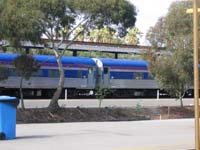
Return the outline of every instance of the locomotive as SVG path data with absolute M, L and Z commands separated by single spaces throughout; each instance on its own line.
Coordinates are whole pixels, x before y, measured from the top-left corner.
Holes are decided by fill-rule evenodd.
M 88 97 L 95 97 L 95 90 L 97 86 L 104 88 L 109 89 L 108 97 L 117 98 L 123 98 L 146 97 L 156 97 L 156 92 L 159 87 L 157 83 L 148 71 L 148 63 L 143 60 L 136 60 L 101 58 L 90 58 L 84 57 L 62 56 L 62 62 L 64 70 L 65 78 L 63 91 L 61 97 L 62 99 L 64 96 L 64 91 L 68 90 L 67 91 L 67 95 L 71 98 Z M 33 57 L 40 63 L 41 67 L 37 72 L 34 72 L 29 80 L 24 80 L 23 85 L 24 96 L 34 98 L 48 98 L 52 96 L 57 86 L 59 79 L 59 74 L 57 62 L 55 56 L 49 55 L 34 55 Z M 0 53 L 0 66 L 6 68 L 4 71 L 9 77 L 5 80 L 0 81 L 0 93 L 2 94 L 18 96 L 19 92 L 20 81 L 20 77 L 17 75 L 15 67 L 13 65 L 13 60 L 20 54 L 16 54 Z

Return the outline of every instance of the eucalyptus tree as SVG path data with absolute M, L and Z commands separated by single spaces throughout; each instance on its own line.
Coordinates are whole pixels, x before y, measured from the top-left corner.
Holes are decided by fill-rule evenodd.
M 149 28 L 147 33 L 146 36 L 147 41 L 151 44 L 151 46 L 155 48 L 156 50 L 159 47 L 165 47 L 166 45 L 166 39 L 167 33 L 165 25 L 165 17 L 160 17 L 157 21 L 155 25 L 154 26 Z
M 115 30 L 120 37 L 123 37 L 126 33 L 128 28 L 135 26 L 136 14 L 135 7 L 129 2 L 125 0 L 57 0 L 36 0 L 32 1 L 24 0 L 2 0 L 0 4 L 0 31 L 5 39 L 13 42 L 16 46 L 20 46 L 20 42 L 26 40 L 37 42 L 41 41 L 42 35 L 46 37 L 51 44 L 45 43 L 44 44 L 51 48 L 55 55 L 58 65 L 60 77 L 57 89 L 53 96 L 51 101 L 48 107 L 54 109 L 59 108 L 58 101 L 64 85 L 64 72 L 61 59 L 64 52 L 82 32 L 87 32 L 92 29 L 99 28 L 106 26 Z M 64 41 L 65 40 L 72 40 L 66 46 L 63 51 L 60 51 L 60 48 Z M 82 25 L 82 29 L 80 32 L 75 34 L 75 30 Z M 55 38 L 58 42 L 56 43 Z
M 102 27 L 104 28 L 91 30 L 87 38 L 88 38 L 88 40 L 93 42 L 108 43 L 116 43 L 117 39 L 117 36 L 115 35 L 115 31 L 107 27 Z
M 139 44 L 139 39 L 142 35 L 142 32 L 136 27 L 129 28 L 126 33 L 124 37 L 122 38 L 119 37 L 116 33 L 116 31 L 111 28 L 107 27 L 102 27 L 104 28 L 90 30 L 90 32 L 86 34 L 81 34 L 78 38 L 79 41 L 87 41 L 94 42 L 107 43 L 124 44 L 130 44 L 135 45 Z M 80 29 L 79 27 L 77 31 L 80 31 L 82 27 Z
M 126 44 L 136 45 L 140 43 L 139 39 L 142 35 L 142 32 L 136 27 L 132 27 L 134 28 L 130 28 L 127 33 L 125 37 L 123 38 L 123 42 Z
M 152 45 L 155 49 L 159 47 L 165 47 L 169 55 L 162 56 L 158 56 L 151 54 L 149 58 L 150 66 L 150 70 L 157 80 L 162 88 L 169 92 L 169 94 L 178 98 L 181 100 L 181 106 L 183 106 L 182 102 L 182 98 L 187 90 L 192 87 L 193 69 L 193 65 L 192 40 L 193 42 L 192 33 L 192 16 L 186 13 L 186 9 L 192 7 L 192 1 L 174 1 L 169 8 L 168 12 L 165 17 L 160 18 L 155 26 L 150 28 L 148 33 L 147 38 Z
M 0 7 L 0 31 L 1 39 L 7 40 L 11 46 L 13 46 L 18 49 L 19 48 L 20 50 L 21 46 L 21 42 L 24 41 L 29 41 L 36 42 L 40 41 L 40 37 L 42 36 L 42 32 L 38 25 L 38 19 L 42 18 L 41 17 L 41 14 L 39 10 L 35 7 L 36 5 L 33 1 L 25 0 L 14 0 L 16 1 L 10 0 L 1 0 Z
M 23 54 L 18 56 L 14 59 L 13 63 L 16 69 L 16 73 L 20 76 L 20 83 L 19 87 L 20 91 L 20 95 L 21 105 L 22 109 L 25 109 L 23 98 L 23 89 L 22 91 L 23 85 L 23 80 L 26 79 L 26 80 L 30 79 L 31 75 L 35 72 L 37 72 L 40 67 L 40 65 L 31 55 L 27 55 Z
M 188 55 L 187 52 L 177 51 L 172 55 L 170 55 L 158 56 L 154 54 L 150 57 L 149 62 L 149 68 L 151 73 L 157 81 L 159 85 L 160 89 L 164 89 L 169 95 L 176 98 L 180 100 L 180 106 L 183 107 L 183 102 L 182 100 L 187 90 L 191 88 L 193 75 L 192 60 L 191 55 Z

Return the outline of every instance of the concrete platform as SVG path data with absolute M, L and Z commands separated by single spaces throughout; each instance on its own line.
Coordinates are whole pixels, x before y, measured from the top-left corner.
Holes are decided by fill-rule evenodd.
M 101 106 L 104 107 L 134 107 L 138 105 L 138 104 L 142 106 L 143 107 L 149 107 L 170 106 L 180 106 L 180 101 L 175 99 L 158 99 L 160 100 L 154 99 L 104 99 Z M 78 107 L 76 106 L 90 108 L 96 107 L 99 107 L 99 100 L 95 99 L 69 99 L 65 100 L 61 99 L 60 101 L 59 99 L 59 105 L 62 107 Z M 34 99 L 25 99 L 24 103 L 26 108 L 41 108 L 46 107 L 49 105 L 50 101 L 47 99 L 42 99 L 38 100 Z M 184 106 L 193 106 L 194 100 L 195 99 L 183 99 Z M 19 107 L 21 106 L 20 104 Z
M 3 150 L 173 150 L 188 150 L 194 148 L 194 119 L 183 119 L 181 120 L 174 120 L 152 121 L 119 122 L 96 122 L 74 123 L 43 124 L 17 124 L 17 138 L 14 140 L 0 141 L 0 149 Z

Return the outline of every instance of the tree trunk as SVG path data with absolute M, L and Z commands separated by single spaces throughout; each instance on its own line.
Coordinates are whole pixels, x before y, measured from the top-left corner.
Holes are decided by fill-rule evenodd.
M 182 109 L 184 107 L 183 102 L 183 97 L 181 93 L 179 95 L 180 105 Z
M 99 99 L 99 108 L 101 108 L 102 103 L 103 99 Z
M 23 97 L 23 92 L 22 88 L 23 82 L 23 77 L 21 77 L 20 82 L 20 95 L 21 103 L 21 107 L 24 111 L 25 109 L 25 107 Z
M 58 109 L 59 108 L 58 101 L 59 98 L 61 94 L 64 84 L 64 71 L 63 66 L 61 61 L 61 57 L 60 57 L 58 52 L 55 50 L 54 51 L 58 65 L 58 67 L 60 75 L 58 86 L 52 98 L 48 107 L 49 109 L 54 110 Z
M 184 106 L 183 103 L 183 99 L 181 97 L 180 102 L 181 108 L 185 107 Z

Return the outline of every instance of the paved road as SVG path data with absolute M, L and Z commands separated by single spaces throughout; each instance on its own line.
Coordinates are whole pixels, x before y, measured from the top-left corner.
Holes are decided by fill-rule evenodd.
M 142 106 L 180 106 L 180 102 L 178 100 L 172 99 L 162 99 L 158 100 L 154 99 L 106 99 L 102 101 L 102 107 L 133 107 L 139 104 Z M 95 99 L 69 99 L 67 100 L 61 100 L 59 101 L 59 105 L 63 107 L 78 107 L 76 106 L 85 107 L 99 107 L 99 101 Z M 25 104 L 26 108 L 36 108 L 47 107 L 49 103 L 49 100 L 25 100 Z M 193 99 L 184 99 L 184 105 L 193 105 Z
M 83 123 L 79 123 L 37 124 L 21 124 L 17 125 L 17 139 L 8 141 L 0 141 L 0 149 L 3 150 L 188 150 L 194 148 L 194 119 L 184 119 L 182 120 L 145 121 L 125 122 L 99 122 Z

